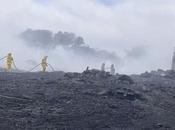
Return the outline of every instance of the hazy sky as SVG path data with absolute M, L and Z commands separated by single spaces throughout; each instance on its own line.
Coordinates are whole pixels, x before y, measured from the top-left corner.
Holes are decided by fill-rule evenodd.
M 42 55 L 49 55 L 50 62 L 58 69 L 68 71 L 81 71 L 88 65 L 89 65 L 95 68 L 100 67 L 101 63 L 93 61 L 86 60 L 81 57 L 72 54 L 60 48 L 51 52 L 39 50 L 27 47 L 16 36 L 27 28 L 38 29 L 47 29 L 57 33 L 58 30 L 72 32 L 83 37 L 88 45 L 95 48 L 102 49 L 114 52 L 121 57 L 122 63 L 116 65 L 118 73 L 139 73 L 148 70 L 148 71 L 160 68 L 165 69 L 169 69 L 170 67 L 172 52 L 175 45 L 175 0 L 0 0 L 0 55 L 3 56 L 9 51 L 13 52 L 14 56 L 19 67 L 23 69 L 28 69 L 33 65 L 29 61 L 38 61 Z M 111 62 L 106 64 L 110 66 Z M 74 58 L 74 62 L 70 61 Z M 3 63 L 0 64 L 2 67 Z

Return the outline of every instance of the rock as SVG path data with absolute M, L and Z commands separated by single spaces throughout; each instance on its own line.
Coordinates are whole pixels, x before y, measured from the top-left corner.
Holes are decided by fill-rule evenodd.
M 130 77 L 126 75 L 120 75 L 118 79 L 118 81 L 123 83 L 134 84 L 134 82 L 131 77 Z

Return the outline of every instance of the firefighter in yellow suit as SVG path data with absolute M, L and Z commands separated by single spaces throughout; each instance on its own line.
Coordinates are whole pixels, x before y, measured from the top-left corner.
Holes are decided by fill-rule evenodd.
M 13 60 L 12 53 L 8 53 L 8 55 L 6 57 L 6 67 L 7 71 L 10 71 L 12 68 Z
M 48 66 L 47 59 L 49 57 L 45 56 L 42 60 L 41 64 L 42 68 L 42 72 L 46 72 L 46 70 Z

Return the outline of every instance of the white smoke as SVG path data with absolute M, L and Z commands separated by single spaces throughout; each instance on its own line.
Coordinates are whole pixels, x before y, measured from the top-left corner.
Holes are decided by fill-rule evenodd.
M 72 0 L 45 0 L 45 2 L 38 0 L 0 0 L 0 37 L 0 55 L 3 56 L 10 52 L 12 52 L 16 60 L 16 64 L 21 68 L 27 69 L 31 67 L 26 61 L 31 59 L 39 63 L 43 55 L 49 55 L 49 61 L 55 68 L 74 71 L 82 71 L 87 65 L 98 68 L 100 67 L 101 61 L 92 60 L 89 64 L 89 58 L 81 58 L 71 51 L 69 52 L 64 50 L 63 48 L 57 47 L 55 51 L 44 50 L 27 47 L 22 41 L 17 38 L 17 35 L 29 27 L 33 29 L 51 30 L 55 34 L 59 30 L 63 30 L 67 32 L 72 32 L 83 37 L 90 48 L 99 48 L 99 50 L 105 50 L 109 52 L 114 52 L 118 54 L 118 56 L 122 58 L 122 65 L 118 66 L 117 71 L 124 73 L 139 73 L 147 70 L 151 70 L 159 68 L 166 69 L 170 68 L 172 50 L 175 40 L 174 34 L 175 34 L 175 0 L 155 0 L 151 1 L 141 0 L 118 0 L 111 4 L 105 3 L 100 0 L 77 0 L 72 2 Z M 131 48 L 146 47 L 146 53 L 143 49 L 143 56 L 139 57 L 138 56 L 142 51 L 138 52 Z M 4 66 L 3 62 L 0 66 Z M 136 59 L 132 56 L 137 56 Z

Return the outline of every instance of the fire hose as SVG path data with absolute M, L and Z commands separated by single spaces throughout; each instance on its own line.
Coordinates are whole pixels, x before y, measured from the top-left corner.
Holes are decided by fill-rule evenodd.
M 39 66 L 41 65 L 41 63 L 37 65 L 30 70 L 28 71 L 31 72 Z
M 1 57 L 0 61 L 6 58 L 8 56 L 6 56 L 2 58 Z
M 30 70 L 28 71 L 31 72 L 39 66 L 41 65 L 41 63 L 37 65 Z M 51 71 L 55 71 L 51 64 L 48 64 L 48 66 L 53 70 Z

